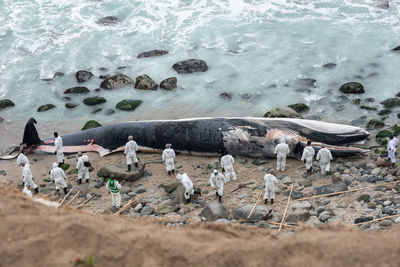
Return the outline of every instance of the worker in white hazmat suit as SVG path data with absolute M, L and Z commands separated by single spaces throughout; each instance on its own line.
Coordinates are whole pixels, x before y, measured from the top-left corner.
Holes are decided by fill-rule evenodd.
M 332 155 L 329 149 L 327 149 L 323 144 L 318 152 L 316 158 L 317 161 L 319 161 L 321 172 L 321 174 L 329 173 L 330 169 L 330 163 L 333 159 Z
M 219 170 L 214 170 L 210 177 L 210 183 L 212 188 L 216 187 L 215 188 L 216 192 L 216 196 L 219 200 L 220 204 L 222 202 L 222 198 L 223 194 L 224 183 L 226 183 L 226 180 L 224 176 L 217 171 Z
M 185 196 L 186 202 L 186 203 L 190 203 L 191 201 L 191 196 L 195 193 L 192 182 L 186 173 L 182 173 L 184 174 L 177 174 L 176 178 L 181 182 L 185 189 L 184 198 Z
M 312 172 L 312 168 L 313 158 L 315 154 L 315 151 L 311 145 L 311 141 L 307 141 L 307 146 L 304 148 L 301 160 L 302 160 L 303 163 L 305 163 L 307 172 L 310 173 Z
M 22 168 L 21 163 L 29 164 L 29 161 L 26 155 L 25 157 L 25 151 L 22 149 L 20 152 L 20 153 L 17 158 L 17 165 L 21 166 Z
M 128 138 L 128 142 L 126 143 L 125 148 L 124 154 L 126 155 L 127 164 L 128 168 L 128 172 L 130 172 L 132 163 L 134 163 L 135 167 L 138 167 L 138 160 L 136 154 L 136 152 L 138 149 L 137 143 L 133 140 L 133 136 L 130 135 Z
M 58 164 L 54 162 L 53 164 L 53 168 L 50 173 L 50 176 L 53 183 L 55 183 L 56 189 L 56 194 L 58 194 L 61 187 L 63 190 L 65 195 L 66 193 L 67 195 L 68 191 L 66 181 L 65 182 L 66 177 L 65 172 L 59 166 L 58 168 Z
M 120 195 L 121 186 L 117 180 L 116 179 L 114 174 L 110 174 L 110 179 L 107 181 L 106 186 L 106 190 L 110 192 L 112 200 L 112 206 L 118 208 L 120 208 L 121 204 L 121 193 Z
M 58 162 L 58 166 L 61 167 L 64 163 L 63 145 L 63 141 L 61 137 L 58 134 L 58 132 L 54 132 L 55 142 L 55 151 L 57 158 Z
M 397 142 L 398 144 L 398 139 L 394 137 L 392 136 L 394 135 L 390 135 L 389 137 L 389 141 L 387 145 L 387 149 L 388 155 L 391 161 L 392 165 L 392 167 L 394 167 L 396 162 L 396 155 L 395 157 Z
M 33 177 L 30 169 L 30 165 L 29 164 L 21 163 L 22 168 L 23 166 L 22 173 L 23 179 L 23 183 L 25 187 L 33 189 L 35 194 L 36 194 L 39 192 L 38 187 L 33 180 Z
M 221 162 L 222 172 L 225 172 L 225 177 L 227 182 L 231 181 L 230 180 L 230 176 L 232 175 L 232 179 L 235 180 L 237 179 L 236 174 L 234 170 L 233 163 L 234 165 L 234 158 L 230 154 L 226 154 L 221 158 Z
M 90 163 L 87 155 L 84 155 L 80 152 L 78 152 L 78 159 L 76 168 L 78 171 L 78 184 L 82 184 L 82 178 L 85 177 L 86 181 L 86 183 L 89 183 L 90 174 L 89 173 L 89 168 L 91 165 Z
M 275 172 L 274 169 L 270 169 L 268 174 L 264 175 L 265 185 L 264 204 L 268 204 L 268 199 L 269 197 L 271 201 L 271 205 L 275 204 L 274 203 L 275 195 L 275 187 L 278 181 L 276 177 L 274 175 Z
M 274 152 L 277 156 L 277 170 L 280 171 L 285 171 L 286 163 L 286 158 L 289 153 L 289 147 L 286 143 L 284 138 L 281 138 L 280 143 L 275 147 L 275 151 Z
M 162 156 L 162 160 L 165 162 L 166 168 L 168 175 L 174 174 L 175 172 L 175 165 L 174 161 L 176 156 L 174 151 L 171 147 L 171 144 L 166 144 L 166 149 L 163 151 Z

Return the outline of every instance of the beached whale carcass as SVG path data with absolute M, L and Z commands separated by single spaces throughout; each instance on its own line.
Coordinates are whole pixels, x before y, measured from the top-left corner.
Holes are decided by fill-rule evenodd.
M 361 128 L 353 126 L 300 119 L 239 117 L 237 118 L 199 118 L 175 120 L 162 120 L 138 121 L 114 124 L 63 135 L 64 152 L 69 153 L 89 151 L 96 151 L 102 156 L 122 150 L 127 141 L 128 135 L 132 135 L 139 146 L 139 150 L 146 152 L 161 152 L 164 148 L 166 143 L 171 143 L 175 151 L 195 155 L 220 155 L 226 152 L 236 155 L 240 155 L 252 157 L 274 157 L 274 148 L 281 138 L 285 138 L 290 148 L 290 156 L 299 158 L 307 140 L 311 140 L 316 150 L 323 143 L 337 156 L 355 155 L 366 151 L 360 148 L 344 146 L 349 144 L 359 142 L 365 139 L 370 134 Z M 25 128 L 23 141 L 30 149 L 52 153 L 54 152 L 54 138 L 40 139 L 34 124 L 36 120 L 31 117 Z

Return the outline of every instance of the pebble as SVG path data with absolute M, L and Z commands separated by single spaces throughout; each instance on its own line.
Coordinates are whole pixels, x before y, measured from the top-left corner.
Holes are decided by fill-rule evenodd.
M 135 212 L 140 213 L 143 207 L 141 203 L 140 203 L 137 205 L 136 206 L 134 209 Z
M 318 219 L 322 222 L 326 222 L 329 218 L 330 220 L 331 216 L 329 212 L 327 211 L 323 211 L 318 217 Z
M 383 220 L 381 221 L 380 221 L 379 225 L 381 226 L 388 227 L 386 226 L 390 226 L 394 223 L 390 220 Z
M 383 206 L 385 206 L 385 207 L 390 205 L 391 203 L 391 201 L 387 200 L 383 202 Z
M 331 201 L 329 200 L 325 200 L 321 203 L 324 205 L 328 205 Z

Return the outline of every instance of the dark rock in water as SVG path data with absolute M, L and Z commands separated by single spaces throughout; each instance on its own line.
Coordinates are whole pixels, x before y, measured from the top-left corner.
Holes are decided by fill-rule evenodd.
M 89 113 L 94 114 L 99 112 L 102 111 L 102 108 L 96 108 Z
M 83 103 L 90 106 L 101 104 L 107 101 L 106 100 L 106 99 L 102 97 L 96 96 L 92 97 L 84 98 Z
M 65 96 L 64 98 L 63 96 L 63 100 L 67 101 L 71 101 L 73 99 L 70 97 Z
M 115 113 L 115 110 L 111 109 L 107 109 L 105 112 L 106 115 L 110 115 Z
M 257 166 L 265 164 L 269 163 L 268 162 L 268 161 L 262 158 L 259 158 L 257 159 L 253 161 L 252 160 L 252 164 L 256 165 Z
M 91 72 L 83 70 L 79 70 L 75 75 L 76 79 L 77 79 L 78 83 L 82 83 L 89 80 L 94 76 Z
M 51 109 L 56 107 L 55 105 L 51 104 L 47 104 L 40 106 L 37 110 L 37 112 L 43 112 Z
M 206 61 L 198 59 L 188 59 L 176 63 L 172 66 L 179 74 L 183 74 L 197 72 L 204 72 L 208 70 L 208 67 Z
M 94 120 L 90 120 L 88 121 L 87 121 L 81 130 L 83 131 L 84 130 L 90 129 L 102 126 L 100 123 Z
M 89 89 L 86 87 L 81 87 L 80 86 L 76 87 L 70 88 L 64 91 L 64 94 L 76 94 L 89 93 Z
M 364 216 L 362 217 L 357 218 L 354 220 L 354 224 L 356 224 L 366 222 L 373 220 L 373 217 L 371 216 Z
M 136 109 L 142 102 L 143 101 L 139 100 L 125 99 L 116 104 L 116 108 L 120 110 L 128 111 L 132 111 Z
M 325 68 L 332 69 L 336 67 L 337 64 L 333 63 L 328 63 L 322 66 Z
M 326 185 L 325 186 L 317 187 L 316 190 L 317 195 L 319 195 L 333 193 L 344 191 L 348 190 L 347 184 L 345 182 L 341 181 L 335 183 Z
M 246 93 L 244 94 L 243 95 L 242 93 L 241 98 L 246 99 L 250 99 L 251 98 L 251 94 Z
M 378 115 L 382 116 L 390 114 L 392 111 L 389 109 L 385 109 L 380 111 L 379 110 Z
M 176 88 L 177 86 L 177 78 L 175 77 L 169 77 L 171 78 L 164 79 L 160 84 L 160 88 L 167 90 L 171 90 Z
M 365 93 L 365 91 L 363 85 L 357 82 L 350 82 L 342 85 L 339 90 L 343 93 L 354 94 L 358 94 Z
M 98 88 L 94 89 L 95 92 L 99 92 L 101 89 L 102 88 Z
M 65 107 L 69 109 L 72 109 L 78 106 L 80 104 L 70 103 L 65 103 Z
M 304 112 L 309 110 L 309 106 L 305 105 L 307 104 L 301 103 L 295 103 L 297 104 L 288 105 L 288 107 L 292 108 L 294 110 L 299 113 Z
M 113 16 L 107 16 L 102 18 L 95 22 L 98 24 L 107 26 L 112 25 L 113 25 L 117 24 L 121 22 L 117 17 Z
M 361 101 L 361 99 L 357 98 L 358 99 L 354 99 L 352 102 L 352 104 L 359 105 L 360 105 Z
M 387 99 L 380 103 L 386 108 L 391 108 L 395 107 L 400 106 L 400 99 L 398 98 L 391 98 Z
M 158 56 L 162 56 L 168 54 L 168 51 L 162 50 L 153 50 L 151 51 L 143 52 L 138 55 L 137 58 L 152 57 Z
M 3 99 L 1 100 L 0 101 L 0 110 L 6 108 L 11 107 L 16 105 L 9 99 Z
M 302 192 L 295 190 L 292 192 L 291 198 L 292 196 L 292 199 L 299 199 L 304 197 L 304 194 Z
M 125 69 L 129 68 L 126 66 L 121 66 L 117 67 L 117 70 Z
M 224 92 L 219 95 L 219 96 L 224 99 L 228 100 L 232 99 L 232 94 Z
M 366 98 L 366 101 L 370 103 L 375 102 L 375 99 L 373 98 Z
M 108 71 L 108 69 L 104 67 L 101 67 L 97 69 L 103 72 L 104 72 Z
M 148 90 L 155 90 L 159 87 L 158 86 L 148 75 L 144 74 L 137 77 L 136 78 L 135 88 L 137 89 Z
M 253 213 L 250 217 L 251 218 L 247 219 L 250 213 L 253 208 L 253 205 L 249 204 L 235 209 L 232 211 L 232 215 L 234 219 L 239 220 L 243 219 L 244 220 L 249 220 L 249 221 L 253 222 L 257 222 L 261 220 L 265 220 L 268 219 L 270 213 L 271 213 L 272 209 L 269 207 L 264 206 L 260 205 L 256 206 L 256 207 Z
M 398 46 L 394 48 L 393 47 L 392 51 L 400 52 L 400 46 Z
M 363 118 L 359 118 L 361 119 L 352 120 L 350 123 L 351 125 L 356 126 L 362 126 L 366 124 L 366 120 Z
M 265 113 L 263 117 L 272 118 L 302 118 L 302 116 L 296 112 L 296 111 L 289 107 L 278 107 Z
M 228 219 L 230 211 L 229 210 L 226 206 L 221 203 L 215 201 L 210 203 L 200 212 L 199 216 L 204 217 L 209 221 L 214 221 L 220 219 Z
M 315 84 L 316 80 L 312 78 L 304 78 L 297 80 L 298 83 L 303 86 L 308 88 L 313 87 L 315 87 Z
M 114 174 L 118 179 L 130 181 L 135 181 L 141 178 L 143 175 L 145 168 L 145 164 L 143 164 L 139 162 L 138 167 L 138 168 L 132 166 L 132 171 L 130 172 L 127 171 L 127 167 L 125 162 L 122 163 L 117 165 L 106 166 L 101 168 L 96 174 L 100 177 L 109 178 L 110 174 Z
M 367 124 L 367 129 L 376 129 L 384 127 L 384 123 L 382 121 L 375 119 L 370 120 Z
M 360 107 L 361 109 L 370 110 L 377 110 L 377 108 L 375 107 L 365 105 L 361 105 Z
M 100 87 L 106 89 L 111 90 L 120 88 L 125 86 L 134 84 L 134 82 L 130 77 L 123 74 L 117 74 L 106 79 L 101 83 Z
M 104 80 L 105 79 L 112 77 L 108 74 L 104 74 L 106 75 L 100 75 L 99 78 Z

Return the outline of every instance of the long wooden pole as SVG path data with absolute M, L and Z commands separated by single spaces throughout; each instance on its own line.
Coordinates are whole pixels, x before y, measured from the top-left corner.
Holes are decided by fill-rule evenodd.
M 375 222 L 380 221 L 386 219 L 397 217 L 399 217 L 400 215 L 400 214 L 395 214 L 397 215 L 393 215 L 380 218 L 369 221 L 359 223 L 350 225 L 352 226 L 356 226 L 367 223 Z
M 286 205 L 284 213 L 279 227 L 278 233 L 280 233 L 282 226 L 286 216 L 287 210 L 288 209 L 291 197 L 294 185 L 293 183 L 291 186 L 291 187 L 288 200 Z
M 91 197 L 79 205 L 78 204 L 77 209 L 78 209 L 82 207 L 92 199 L 96 196 L 92 195 Z
M 281 224 L 285 227 L 293 228 L 297 228 L 297 226 L 285 224 Z M 272 222 L 267 222 L 270 224 L 276 225 L 280 225 L 280 223 Z
M 317 198 L 329 196 L 338 195 L 346 193 L 360 191 L 369 189 L 383 185 L 394 184 L 392 183 L 397 183 L 400 181 L 391 181 L 393 182 L 382 183 L 367 187 L 366 187 L 355 189 L 343 191 L 332 193 L 324 194 L 320 195 L 316 195 L 308 197 L 306 197 L 294 200 L 295 201 L 303 201 L 305 200 Z
M 63 199 L 61 200 L 60 205 L 61 206 L 65 200 L 70 194 L 72 192 L 72 188 L 70 191 L 69 189 L 69 192 L 65 195 Z
M 262 190 L 259 194 L 259 195 L 256 202 L 253 207 L 250 213 L 247 218 L 248 220 L 250 218 L 254 211 L 256 207 L 257 206 L 262 194 Z
M 80 192 L 80 190 L 78 190 L 78 191 L 74 196 L 65 206 L 67 206 L 71 203 L 72 203 L 73 200 L 78 197 L 78 196 Z
M 136 202 L 139 198 L 145 194 L 146 193 L 143 193 L 133 199 L 131 200 L 119 210 L 112 215 L 117 215 L 127 209 L 132 203 Z

